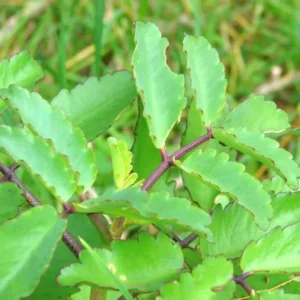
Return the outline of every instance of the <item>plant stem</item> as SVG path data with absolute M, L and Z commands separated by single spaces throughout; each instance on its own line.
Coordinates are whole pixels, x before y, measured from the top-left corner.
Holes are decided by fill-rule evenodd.
M 249 273 L 244 273 L 239 276 L 234 276 L 233 279 L 236 283 L 237 284 L 238 284 L 250 295 L 255 295 L 255 291 L 251 288 L 251 286 L 244 280 L 252 274 Z
M 150 189 L 156 182 L 165 171 L 170 167 L 174 165 L 174 160 L 180 159 L 183 156 L 194 149 L 198 146 L 211 139 L 212 135 L 211 129 L 209 127 L 207 134 L 193 141 L 187 145 L 174 152 L 174 153 L 169 156 L 165 156 L 164 160 L 150 176 L 146 179 L 141 189 L 146 191 Z
M 163 157 L 163 161 L 145 181 L 142 186 L 142 190 L 147 191 L 152 187 L 167 169 L 174 165 L 174 160 L 180 159 L 183 156 L 193 150 L 198 146 L 204 143 L 212 138 L 212 133 L 211 128 L 208 128 L 207 133 L 203 136 L 202 136 L 183 147 L 173 153 L 168 157 L 166 153 L 165 148 L 161 149 L 162 157 Z M 180 239 L 177 235 L 173 234 L 173 240 L 179 243 L 182 248 L 187 248 L 191 242 L 195 240 L 198 236 L 194 233 L 189 234 L 184 240 L 180 240 Z
M 1 182 L 9 181 L 15 183 L 23 192 L 22 194 L 30 205 L 34 207 L 42 205 L 41 203 L 27 188 L 14 173 L 14 172 L 18 167 L 18 165 L 14 164 L 13 166 L 9 167 L 5 166 L 4 164 L 0 163 L 0 170 L 3 175 L 2 179 L 1 177 Z M 62 236 L 62 240 L 77 258 L 79 257 L 79 254 L 82 249 L 81 245 L 77 242 L 73 236 L 67 231 L 65 231 Z

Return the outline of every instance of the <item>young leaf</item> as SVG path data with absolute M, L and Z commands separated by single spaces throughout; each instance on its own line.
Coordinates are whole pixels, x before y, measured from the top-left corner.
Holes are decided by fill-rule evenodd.
M 263 133 L 254 131 L 250 131 L 245 128 L 233 128 L 227 129 L 217 128 L 213 130 L 213 136 L 220 141 L 238 150 L 255 158 L 274 170 L 280 176 L 287 181 L 287 183 L 291 188 L 296 189 L 299 187 L 300 169 L 290 153 L 283 149 L 279 148 L 279 144 L 275 141 L 269 138 L 265 137 Z
M 155 238 L 142 232 L 138 240 L 115 240 L 111 245 L 111 251 L 104 249 L 95 249 L 93 255 L 91 251 L 83 250 L 80 255 L 80 260 L 81 264 L 74 264 L 62 270 L 58 280 L 60 284 L 71 286 L 85 282 L 94 284 L 101 287 L 118 288 L 116 281 L 120 281 L 127 289 L 137 289 L 144 292 L 157 290 L 163 283 L 176 279 L 183 265 L 183 256 L 180 248 L 178 244 L 174 244 L 168 237 L 161 233 Z M 95 263 L 96 257 L 104 263 Z
M 2 125 L 0 127 L 0 148 L 4 149 L 14 160 L 24 162 L 31 170 L 35 174 L 40 176 L 45 184 L 55 196 L 66 202 L 73 194 L 76 186 L 74 180 L 74 175 L 64 158 L 52 150 L 52 149 L 46 141 L 37 136 L 18 128 L 14 128 Z
M 259 292 L 259 299 L 262 300 L 300 300 L 300 295 L 286 294 L 285 295 L 284 290 L 280 289 L 272 291 L 267 290 Z
M 244 127 L 250 130 L 254 130 L 264 132 L 279 132 L 291 127 L 288 119 L 288 115 L 283 111 L 276 108 L 276 104 L 273 102 L 264 100 L 264 96 L 258 96 L 252 94 L 248 99 L 238 106 L 228 114 L 225 120 L 224 125 L 225 128 L 229 128 Z
M 137 188 L 131 188 L 115 192 L 109 192 L 97 198 L 89 200 L 79 204 L 74 204 L 76 212 L 87 213 L 103 213 L 115 216 L 122 216 L 144 221 L 148 223 L 154 223 L 159 224 L 161 223 L 180 226 L 189 231 L 194 231 L 200 234 L 205 233 L 208 239 L 212 239 L 210 230 L 207 227 L 211 222 L 210 216 L 206 212 L 195 206 L 191 205 L 190 201 L 184 198 L 170 197 L 168 193 L 164 192 L 151 193 L 149 194 Z
M 129 151 L 125 142 L 121 140 L 118 140 L 112 137 L 111 136 L 108 140 L 112 157 L 113 170 L 114 176 L 115 185 L 116 185 L 118 189 L 123 189 L 130 186 L 134 184 L 137 179 L 138 175 L 135 173 L 131 173 L 132 169 L 132 153 Z
M 21 194 L 22 194 L 22 191 L 13 183 L 7 182 L 5 183 L 1 183 L 0 186 L 0 222 L 1 222 L 16 215 L 18 210 L 18 206 L 19 206 L 24 203 L 24 199 Z
M 74 125 L 82 129 L 88 141 L 91 141 L 108 129 L 114 121 L 128 105 L 130 105 L 136 96 L 136 91 L 132 77 L 130 73 L 126 71 L 119 71 L 119 72 L 108 74 L 99 79 L 92 77 L 83 83 L 78 85 L 70 91 L 66 90 L 61 90 L 59 94 L 52 100 L 51 104 L 62 109 Z
M 214 211 L 212 217 L 212 223 L 209 228 L 211 229 L 214 237 L 214 243 L 210 243 L 205 240 L 201 240 L 201 251 L 204 256 L 216 256 L 221 254 L 230 259 L 240 257 L 243 251 L 249 242 L 254 240 L 255 241 L 266 233 L 260 230 L 254 222 L 253 218 L 249 211 L 248 211 L 241 206 L 235 203 L 231 204 L 228 204 L 223 211 L 221 205 L 218 205 Z
M 1 242 L 0 253 L 1 258 L 0 279 L 0 290 L 1 298 L 6 299 L 19 299 L 29 295 L 34 289 L 43 273 L 48 267 L 57 244 L 66 226 L 66 221 L 60 218 L 52 207 L 48 206 L 42 206 L 31 209 L 12 220 L 6 222 L 0 226 L 0 238 Z
M 199 177 L 203 181 L 217 187 L 222 193 L 227 193 L 236 199 L 238 203 L 250 211 L 255 216 L 255 221 L 261 229 L 266 229 L 269 224 L 269 220 L 272 216 L 272 208 L 270 204 L 271 200 L 269 195 L 263 189 L 261 183 L 245 172 L 245 167 L 241 164 L 228 161 L 229 156 L 225 153 L 218 154 L 214 149 L 208 149 L 204 152 L 198 151 L 190 155 L 183 163 L 179 163 L 179 165 L 184 171 Z
M 94 154 L 91 149 L 87 148 L 87 143 L 82 131 L 78 128 L 74 128 L 70 121 L 68 120 L 60 109 L 53 107 L 37 93 L 29 93 L 26 89 L 13 85 L 8 88 L 9 89 L 0 90 L 0 95 L 8 99 L 11 106 L 18 111 L 24 123 L 29 126 L 43 138 L 47 140 L 51 140 L 53 146 L 56 151 L 68 157 L 71 168 L 79 174 L 78 183 L 79 187 L 78 192 L 84 192 L 89 189 L 95 180 L 97 172 Z
M 186 104 L 186 100 L 184 96 L 184 76 L 172 72 L 166 63 L 166 57 L 165 52 L 168 45 L 167 39 L 161 37 L 159 29 L 152 23 L 148 23 L 136 22 L 135 27 L 135 35 L 136 47 L 132 59 L 132 63 L 134 70 L 134 74 L 138 91 L 144 104 L 144 115 L 147 121 L 151 138 L 157 148 L 162 148 L 174 124 L 180 120 L 182 110 Z
M 249 244 L 243 254 L 241 261 L 241 267 L 244 272 L 287 272 L 291 273 L 300 272 L 300 242 L 299 244 L 300 236 L 300 223 L 289 226 L 283 229 L 281 228 L 275 228 L 267 235 L 261 238 L 258 242 Z
M 14 84 L 30 89 L 34 86 L 35 82 L 43 77 L 43 72 L 41 68 L 35 60 L 30 56 L 29 52 L 25 51 L 10 58 L 11 59 L 6 59 L 0 62 L 0 88 L 7 88 L 9 85 Z
M 225 97 L 225 92 L 227 83 L 225 77 L 224 67 L 220 62 L 219 56 L 215 49 L 213 49 L 207 40 L 203 37 L 194 37 L 187 34 L 184 39 L 183 46 L 187 56 L 187 63 L 191 76 L 192 86 L 196 93 L 196 106 L 203 112 L 203 121 L 208 128 L 220 115 L 225 105 L 226 100 Z
M 220 300 L 225 299 L 232 299 L 233 293 L 235 288 L 233 282 L 231 282 L 233 274 L 233 268 L 232 263 L 227 261 L 224 257 L 220 256 L 215 258 L 210 257 L 205 259 L 202 264 L 193 269 L 192 274 L 188 273 L 181 275 L 179 282 L 171 283 L 164 286 L 161 290 L 161 295 L 163 296 L 157 299 L 164 300 L 200 300 L 205 299 L 209 300 L 218 299 Z

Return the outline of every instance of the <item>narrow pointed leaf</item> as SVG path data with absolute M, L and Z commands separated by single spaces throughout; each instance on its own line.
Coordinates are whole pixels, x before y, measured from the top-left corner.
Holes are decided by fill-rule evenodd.
M 82 129 L 88 141 L 92 140 L 105 131 L 111 126 L 114 121 L 128 105 L 130 105 L 136 96 L 136 91 L 132 77 L 130 73 L 126 71 L 119 71 L 119 72 L 108 74 L 98 79 L 94 77 L 90 78 L 82 84 L 78 85 L 70 91 L 66 90 L 61 90 L 59 94 L 52 100 L 51 104 L 62 109 L 74 125 Z
M 116 139 L 112 137 L 108 139 L 110 148 L 112 159 L 114 178 L 115 184 L 117 188 L 122 189 L 131 186 L 136 181 L 137 177 L 137 173 L 131 173 L 132 169 L 132 153 L 128 149 L 127 145 L 124 141 Z
M 58 280 L 60 284 L 73 286 L 83 282 L 95 284 L 101 287 L 118 288 L 114 277 L 124 285 L 128 289 L 137 289 L 141 291 L 153 291 L 160 287 L 163 283 L 176 279 L 178 276 L 183 264 L 183 256 L 179 245 L 175 244 L 167 237 L 161 233 L 155 238 L 147 234 L 142 233 L 137 240 L 114 240 L 111 246 L 111 251 L 104 249 L 95 249 L 93 254 L 105 263 L 103 265 L 95 264 L 95 260 L 91 253 L 85 250 L 81 252 L 80 257 L 81 264 L 74 264 L 62 270 Z M 112 276 L 107 275 L 108 269 Z
M 29 126 L 43 138 L 51 141 L 51 143 L 56 151 L 68 157 L 71 168 L 78 173 L 79 179 L 78 177 L 79 192 L 85 192 L 92 185 L 95 180 L 97 173 L 94 154 L 91 149 L 87 148 L 87 142 L 81 130 L 73 126 L 60 109 L 53 107 L 37 93 L 30 93 L 25 89 L 14 85 L 5 90 L 0 90 L 0 95 L 8 99 L 10 105 L 17 110 L 25 124 Z
M 207 40 L 203 37 L 195 37 L 186 35 L 184 39 L 183 46 L 187 56 L 187 64 L 191 75 L 192 87 L 196 93 L 196 107 L 201 110 L 203 114 L 203 120 L 206 126 L 210 126 L 220 115 L 225 105 L 226 100 L 225 97 L 225 92 L 227 83 L 225 77 L 224 67 L 220 62 L 219 56 L 215 49 L 213 49 Z
M 288 119 L 288 115 L 283 111 L 276 108 L 276 104 L 273 102 L 264 100 L 264 96 L 258 96 L 252 94 L 248 99 L 238 106 L 228 114 L 225 120 L 224 127 L 227 128 L 245 127 L 249 130 L 256 130 L 262 132 L 279 132 L 291 127 Z
M 122 216 L 144 221 L 147 223 L 152 223 L 159 224 L 161 223 L 180 226 L 189 231 L 194 231 L 200 234 L 205 233 L 210 241 L 212 238 L 210 230 L 207 228 L 211 221 L 210 216 L 204 211 L 191 204 L 190 201 L 184 198 L 170 197 L 168 193 L 164 192 L 151 193 L 149 194 L 137 188 L 130 188 L 119 191 L 105 194 L 98 198 L 92 199 L 79 204 L 74 204 L 77 212 L 86 213 L 103 213 L 115 216 Z
M 74 179 L 74 175 L 65 159 L 57 153 L 53 151 L 47 142 L 39 137 L 20 129 L 1 125 L 0 128 L 0 148 L 4 149 L 14 160 L 25 163 L 33 173 L 40 176 L 45 184 L 55 196 L 66 202 L 73 194 L 76 186 Z
M 213 130 L 213 134 L 215 138 L 224 143 L 246 154 L 247 154 L 260 161 L 275 171 L 280 176 L 287 181 L 287 183 L 291 188 L 295 189 L 299 188 L 300 169 L 296 162 L 293 159 L 292 155 L 284 149 L 280 148 L 278 143 L 272 139 L 268 138 L 262 133 L 254 131 L 250 131 L 245 128 L 235 128 L 225 129 L 218 128 Z
M 14 84 L 30 89 L 33 87 L 37 80 L 41 79 L 44 75 L 42 69 L 34 59 L 30 56 L 29 52 L 25 51 L 10 58 L 11 59 L 6 59 L 0 62 L 0 88 L 7 88 L 9 85 Z
M 21 196 L 22 192 L 14 183 L 7 182 L 5 183 L 0 184 L 0 222 L 1 222 L 16 215 L 18 211 L 18 206 L 22 205 L 24 203 L 24 199 L 22 195 Z
M 251 241 L 256 241 L 266 233 L 259 229 L 255 223 L 251 214 L 251 213 L 236 203 L 232 204 L 228 204 L 223 211 L 220 205 L 217 206 L 212 216 L 212 224 L 210 225 L 214 238 L 214 243 L 210 243 L 205 240 L 201 240 L 201 251 L 204 256 L 216 256 L 221 254 L 230 259 L 240 257 L 247 244 Z
M 161 148 L 163 147 L 171 129 L 180 119 L 182 110 L 186 104 L 186 100 L 184 96 L 184 76 L 172 72 L 166 63 L 166 57 L 165 52 L 168 45 L 167 39 L 161 37 L 161 34 L 157 26 L 152 23 L 148 23 L 136 22 L 135 31 L 135 37 L 136 45 L 132 60 L 137 88 L 144 104 L 144 115 L 147 121 L 150 134 L 156 147 Z
M 285 293 L 284 290 L 278 289 L 279 290 L 269 291 L 267 290 L 259 292 L 259 299 L 262 300 L 300 300 L 300 295 L 288 294 Z
M 287 272 L 291 273 L 300 272 L 300 223 L 289 226 L 283 229 L 281 228 L 275 228 L 267 235 L 261 238 L 258 242 L 249 244 L 243 254 L 241 261 L 241 267 L 244 272 Z
M 60 218 L 52 207 L 48 206 L 34 208 L 22 214 L 15 219 L 5 222 L 0 228 L 0 238 L 1 242 L 0 253 L 1 258 L 0 263 L 0 294 L 2 299 L 16 300 L 29 295 L 34 289 L 43 273 L 49 265 L 55 249 L 58 242 L 61 237 L 66 226 L 66 221 Z
M 269 220 L 272 216 L 272 208 L 270 204 L 271 200 L 269 195 L 264 191 L 261 183 L 245 172 L 245 167 L 241 164 L 228 161 L 229 157 L 226 153 L 222 153 L 218 154 L 214 149 L 208 149 L 204 152 L 198 151 L 190 155 L 184 162 L 178 165 L 185 171 L 214 186 L 224 193 L 227 193 L 236 199 L 238 203 L 246 208 L 254 215 L 255 221 L 261 229 L 266 229 L 269 224 Z
M 224 257 L 220 256 L 215 258 L 211 257 L 204 260 L 202 264 L 193 269 L 192 273 L 186 273 L 181 276 L 179 282 L 176 282 L 165 285 L 161 290 L 161 296 L 157 299 L 164 300 L 200 300 L 204 299 L 209 300 L 213 300 L 232 299 L 233 293 L 235 288 L 233 282 L 231 282 L 233 274 L 233 268 L 232 263 L 227 261 Z

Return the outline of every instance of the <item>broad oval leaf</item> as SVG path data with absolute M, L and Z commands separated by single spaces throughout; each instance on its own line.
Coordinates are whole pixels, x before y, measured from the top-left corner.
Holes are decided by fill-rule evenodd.
M 43 72 L 41 68 L 35 60 L 30 56 L 29 52 L 25 51 L 14 56 L 9 59 L 6 59 L 0 62 L 0 88 L 7 88 L 9 85 L 14 84 L 30 89 L 34 86 L 35 82 L 43 77 Z
M 179 282 L 176 282 L 165 285 L 161 290 L 161 296 L 157 299 L 164 300 L 214 300 L 232 299 L 233 293 L 235 289 L 234 283 L 232 282 L 233 270 L 232 262 L 227 261 L 224 257 L 220 256 L 215 258 L 211 257 L 207 258 L 199 265 L 193 269 L 192 274 L 188 273 L 181 275 Z
M 225 94 L 227 83 L 225 77 L 224 67 L 221 63 L 218 54 L 216 50 L 212 48 L 208 41 L 203 37 L 194 37 L 186 34 L 183 43 L 184 50 L 187 55 L 187 63 L 191 76 L 192 86 L 196 93 L 196 106 L 203 112 L 203 120 L 206 126 L 210 126 L 220 115 L 226 103 Z
M 263 132 L 279 132 L 291 127 L 289 121 L 288 116 L 285 112 L 281 110 L 276 108 L 276 104 L 273 102 L 264 100 L 264 96 L 259 96 L 252 94 L 249 98 L 230 112 L 227 116 L 224 123 L 224 127 L 227 128 L 245 127 L 249 130 L 255 130 Z
M 232 128 L 228 129 L 216 128 L 213 132 L 214 137 L 220 141 L 246 154 L 247 154 L 260 161 L 272 169 L 284 179 L 291 188 L 295 189 L 299 188 L 300 169 L 297 163 L 293 160 L 293 156 L 288 152 L 285 149 L 279 148 L 279 143 L 267 137 L 262 133 L 255 131 L 250 131 L 245 128 Z
M 148 223 L 176 225 L 181 227 L 189 231 L 193 231 L 201 234 L 205 233 L 208 239 L 212 240 L 211 232 L 208 228 L 208 226 L 211 222 L 211 218 L 206 212 L 195 206 L 188 200 L 184 198 L 172 197 L 166 192 L 148 193 L 137 188 L 130 188 L 114 192 L 109 192 L 97 198 L 91 199 L 79 204 L 74 204 L 76 212 L 87 213 L 103 213 L 115 216 L 122 216 L 144 221 Z
M 136 173 L 131 173 L 132 169 L 132 154 L 129 150 L 125 142 L 121 140 L 118 140 L 112 137 L 111 136 L 108 140 L 111 152 L 113 169 L 115 185 L 120 189 L 126 188 L 134 184 L 138 177 Z
M 225 153 L 218 154 L 215 150 L 208 148 L 205 152 L 198 151 L 193 153 L 182 163 L 177 164 L 185 171 L 198 177 L 205 182 L 214 186 L 222 192 L 227 193 L 236 199 L 238 203 L 250 211 L 255 216 L 255 221 L 262 230 L 266 229 L 269 224 L 269 220 L 272 216 L 271 198 L 266 191 L 264 191 L 261 183 L 245 172 L 245 168 L 244 165 L 234 162 L 228 162 L 229 156 Z
M 0 253 L 0 294 L 2 299 L 16 300 L 29 295 L 33 291 L 44 271 L 48 268 L 56 246 L 62 235 L 66 227 L 66 220 L 61 219 L 57 214 L 54 208 L 49 206 L 36 207 L 22 214 L 16 218 L 6 222 L 0 226 L 0 238 L 1 242 Z
M 161 148 L 163 147 L 171 129 L 180 119 L 182 110 L 186 104 L 186 100 L 184 96 L 184 76 L 172 72 L 166 63 L 166 57 L 165 52 L 168 45 L 167 39 L 161 37 L 161 34 L 157 26 L 152 23 L 148 23 L 136 22 L 135 27 L 135 37 L 136 45 L 132 59 L 132 63 L 138 91 L 144 104 L 144 115 L 147 121 L 150 134 L 156 147 Z
M 24 162 L 31 170 L 35 174 L 40 176 L 45 184 L 53 194 L 62 200 L 67 201 L 72 196 L 75 191 L 76 185 L 74 179 L 74 175 L 65 159 L 57 153 L 53 151 L 49 144 L 41 138 L 19 128 L 14 128 L 2 125 L 0 127 L 0 148 L 4 149 L 14 160 Z
M 145 233 L 141 233 L 138 240 L 116 240 L 111 243 L 111 251 L 104 249 L 94 249 L 94 257 L 88 250 L 83 250 L 80 255 L 80 260 L 81 264 L 74 264 L 69 267 L 63 269 L 58 279 L 59 283 L 63 285 L 73 286 L 83 282 L 95 284 L 101 287 L 119 288 L 115 280 L 120 281 L 128 289 L 137 289 L 144 292 L 153 291 L 159 288 L 163 283 L 168 282 L 177 278 L 183 265 L 183 255 L 178 244 L 174 244 L 168 237 L 161 233 L 155 238 Z M 95 257 L 97 257 L 104 263 L 100 264 L 95 262 Z
M 212 217 L 212 223 L 209 228 L 211 229 L 214 237 L 214 242 L 210 243 L 205 240 L 201 240 L 201 251 L 204 256 L 216 256 L 221 254 L 230 259 L 240 257 L 247 244 L 251 241 L 255 241 L 265 234 L 265 232 L 259 229 L 255 223 L 251 214 L 244 208 L 236 203 L 226 205 L 223 211 L 221 205 L 218 205 L 214 211 Z
M 125 108 L 130 105 L 136 96 L 136 90 L 132 76 L 128 71 L 120 71 L 105 75 L 99 79 L 92 77 L 83 83 L 78 85 L 70 91 L 66 90 L 61 90 L 57 96 L 52 100 L 51 104 L 62 109 L 74 125 L 82 129 L 88 141 L 91 141 L 108 129 Z
M 68 157 L 71 168 L 79 174 L 78 183 L 79 187 L 78 192 L 84 192 L 89 189 L 95 180 L 97 172 L 94 154 L 90 148 L 87 148 L 87 141 L 86 141 L 82 131 L 78 128 L 72 126 L 71 122 L 67 119 L 61 110 L 56 107 L 53 107 L 37 93 L 29 93 L 26 89 L 13 85 L 8 88 L 9 89 L 0 90 L 0 95 L 8 99 L 11 106 L 18 111 L 24 123 L 29 126 L 43 138 L 51 141 L 53 146 L 56 151 Z
M 289 226 L 283 229 L 281 228 L 275 228 L 268 234 L 255 243 L 253 242 L 246 247 L 241 260 L 241 267 L 244 272 L 287 272 L 291 273 L 300 272 L 300 223 Z
M 16 215 L 18 211 L 18 207 L 24 203 L 24 199 L 22 195 L 21 196 L 22 192 L 16 185 L 16 184 L 10 182 L 6 182 L 4 183 L 0 183 L 0 222 L 1 222 Z

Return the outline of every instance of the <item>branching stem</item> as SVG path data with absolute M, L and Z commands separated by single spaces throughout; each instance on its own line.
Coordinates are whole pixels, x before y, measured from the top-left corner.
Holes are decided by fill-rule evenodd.
M 183 156 L 193 150 L 198 146 L 204 143 L 212 138 L 212 133 L 211 128 L 208 128 L 207 133 L 183 147 L 176 151 L 168 157 L 164 148 L 161 150 L 163 161 L 145 181 L 141 189 L 146 191 L 150 189 L 157 181 L 167 169 L 174 165 L 174 160 L 180 159 Z M 189 234 L 184 240 L 182 240 L 174 234 L 174 241 L 179 243 L 182 248 L 187 248 L 191 242 L 197 238 L 197 235 L 193 233 Z
M 244 273 L 239 276 L 234 276 L 233 279 L 234 280 L 236 284 L 238 284 L 250 295 L 255 295 L 255 292 L 251 287 L 245 280 L 247 278 L 252 274 L 249 273 Z
M 3 176 L 0 181 L 3 182 L 9 181 L 15 183 L 23 192 L 22 194 L 30 205 L 34 207 L 42 205 L 41 203 L 27 188 L 14 173 L 14 172 L 18 167 L 18 165 L 14 164 L 13 166 L 9 167 L 5 166 L 4 164 L 0 163 L 0 170 L 3 175 Z M 67 231 L 65 231 L 62 236 L 62 240 L 77 258 L 79 257 L 79 254 L 82 249 L 81 245 L 77 242 L 73 236 Z

